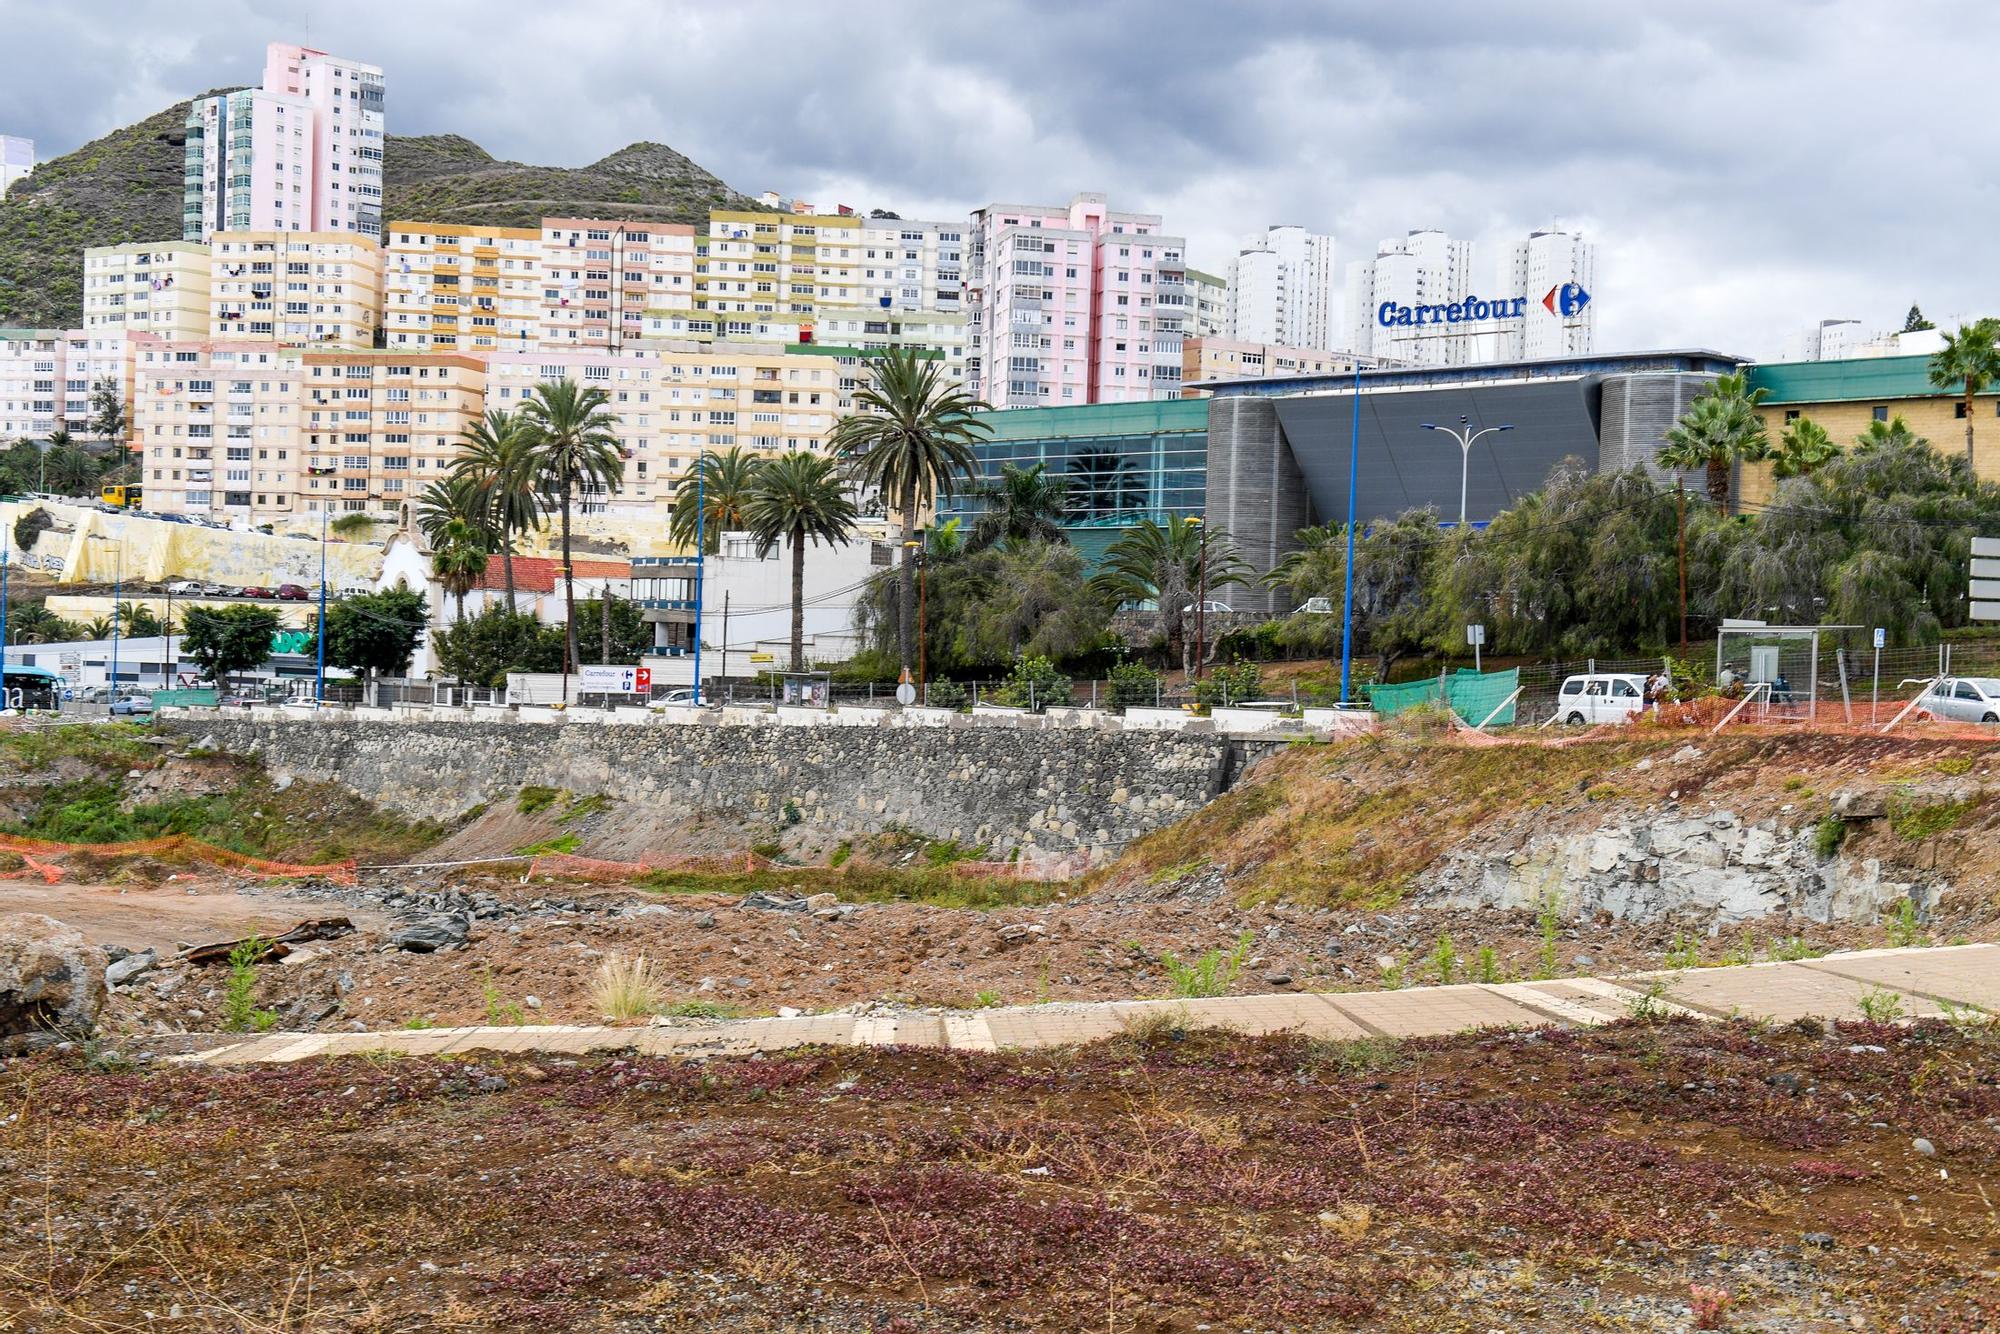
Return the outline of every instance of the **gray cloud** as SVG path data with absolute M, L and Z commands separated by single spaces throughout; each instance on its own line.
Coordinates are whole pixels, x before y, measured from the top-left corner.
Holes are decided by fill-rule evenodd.
M 1498 260 L 1498 243 L 1553 220 L 1585 229 L 1599 244 L 1600 345 L 1608 349 L 1697 344 L 1772 356 L 1792 328 L 1835 314 L 1890 325 L 1914 299 L 1936 316 L 2000 309 L 2000 276 L 1978 239 L 1994 206 L 2000 153 L 1969 112 L 2000 26 L 2000 10 L 1973 0 L 1771 0 L 1753 7 L 1701 0 L 1668 9 L 1558 0 L 1528 6 L 1447 0 L 1397 6 L 1246 0 L 1230 3 L 1040 0 L 942 5 L 905 0 L 841 7 L 775 0 L 711 3 L 356 0 L 310 13 L 278 0 L 218 0 L 176 7 L 117 0 L 76 6 L 0 0 L 0 132 L 26 133 L 55 154 L 206 87 L 255 81 L 265 40 L 297 39 L 386 67 L 393 132 L 462 132 L 500 156 L 574 166 L 641 138 L 670 142 L 738 187 L 945 217 L 992 200 L 1059 200 L 1080 189 L 1106 189 L 1118 206 L 1164 213 L 1200 265 L 1221 270 L 1241 235 L 1278 220 L 1334 231 L 1342 264 L 1407 228 L 1435 225 L 1486 243 L 1482 267 Z

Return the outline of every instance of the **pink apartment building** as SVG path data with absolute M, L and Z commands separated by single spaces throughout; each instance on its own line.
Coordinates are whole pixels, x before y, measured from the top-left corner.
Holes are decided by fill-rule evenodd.
M 1188 302 L 1184 238 L 1162 234 L 1159 215 L 1113 212 L 1102 193 L 1076 195 L 1067 206 L 994 204 L 972 213 L 966 259 L 967 387 L 997 408 L 1153 400 L 1178 397 Z

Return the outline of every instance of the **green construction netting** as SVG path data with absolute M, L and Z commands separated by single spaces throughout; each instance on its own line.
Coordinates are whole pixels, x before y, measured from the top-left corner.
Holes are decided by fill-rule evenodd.
M 1491 719 L 1492 725 L 1509 725 L 1515 721 L 1515 705 L 1510 702 L 1500 707 L 1518 687 L 1518 669 L 1509 669 L 1503 672 L 1481 673 L 1460 669 L 1444 680 L 1450 706 L 1461 719 L 1475 726 L 1481 725 L 1497 707 L 1501 711 Z M 1393 685 L 1377 685 L 1372 688 L 1370 698 L 1374 711 L 1380 716 L 1390 716 L 1439 698 L 1440 682 L 1437 677 Z

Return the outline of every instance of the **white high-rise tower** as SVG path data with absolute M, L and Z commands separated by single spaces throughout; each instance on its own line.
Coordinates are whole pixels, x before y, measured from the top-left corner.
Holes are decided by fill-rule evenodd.
M 1512 359 L 1538 359 L 1587 354 L 1594 351 L 1595 303 L 1588 299 L 1595 289 L 1595 246 L 1573 233 L 1550 229 L 1533 231 L 1527 240 L 1512 245 L 1507 283 L 1510 294 L 1525 298 L 1524 316 L 1512 326 L 1506 340 L 1506 355 Z
M 1441 230 L 1423 229 L 1381 243 L 1374 258 L 1347 266 L 1347 320 L 1350 349 L 1356 353 L 1426 365 L 1461 365 L 1477 359 L 1474 349 L 1479 327 L 1432 324 L 1383 326 L 1378 315 L 1385 304 L 1405 307 L 1449 305 L 1471 295 L 1472 243 L 1451 238 Z
M 1228 330 L 1231 339 L 1310 348 L 1328 348 L 1334 327 L 1333 295 L 1334 237 L 1312 233 L 1300 226 L 1276 225 L 1249 239 L 1230 265 Z

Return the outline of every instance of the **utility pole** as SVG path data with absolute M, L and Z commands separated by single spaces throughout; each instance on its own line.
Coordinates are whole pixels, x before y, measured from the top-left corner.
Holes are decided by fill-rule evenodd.
M 1687 577 L 1685 531 L 1685 488 L 1684 479 L 1677 479 L 1676 497 L 1677 519 L 1677 539 L 1679 587 L 1680 639 L 1681 653 L 1684 660 L 1689 652 L 1687 616 Z
M 1189 521 L 1200 526 L 1198 550 L 1198 583 L 1196 609 L 1196 628 L 1194 662 L 1194 675 L 1196 680 L 1200 680 L 1204 671 L 1206 579 L 1207 573 L 1206 552 L 1208 529 L 1204 519 L 1197 517 Z
M 728 668 L 727 657 L 729 638 L 730 600 L 730 590 L 725 587 L 722 617 L 722 629 L 720 649 L 721 656 L 720 677 L 726 684 L 728 678 Z

